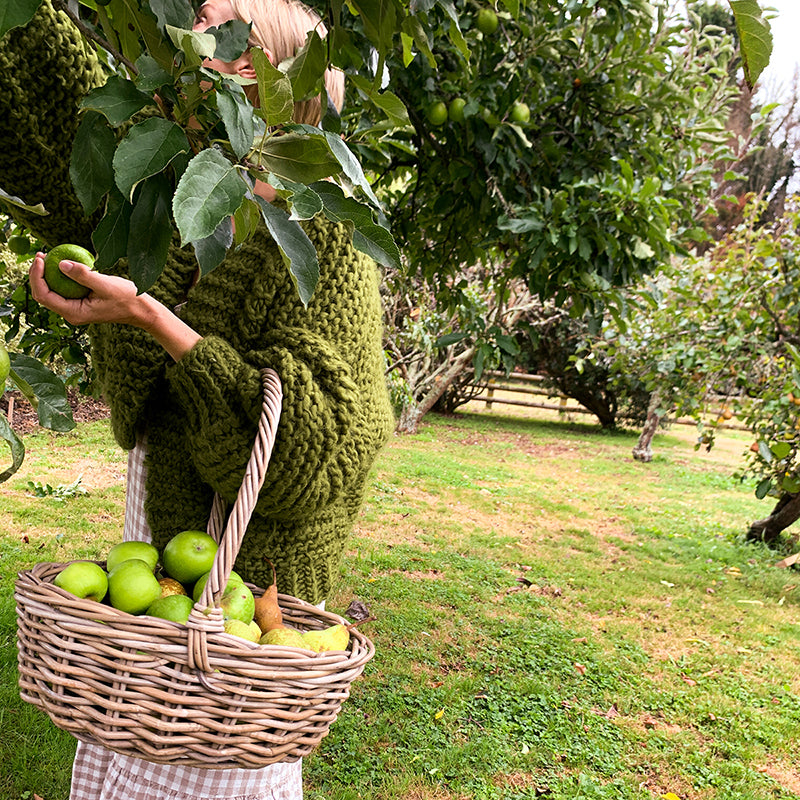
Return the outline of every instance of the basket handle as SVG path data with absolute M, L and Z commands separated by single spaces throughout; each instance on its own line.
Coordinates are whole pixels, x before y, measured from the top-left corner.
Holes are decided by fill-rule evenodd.
M 192 611 L 187 622 L 188 629 L 189 666 L 207 672 L 211 671 L 207 653 L 206 636 L 208 632 L 218 632 L 223 630 L 222 610 L 219 605 L 222 592 L 228 581 L 265 478 L 281 411 L 282 389 L 279 377 L 274 370 L 268 368 L 261 370 L 263 391 L 262 406 L 255 442 L 245 470 L 244 478 L 223 533 L 219 533 L 225 518 L 225 504 L 219 494 L 215 495 L 207 530 L 219 543 L 210 574 L 203 591 Z

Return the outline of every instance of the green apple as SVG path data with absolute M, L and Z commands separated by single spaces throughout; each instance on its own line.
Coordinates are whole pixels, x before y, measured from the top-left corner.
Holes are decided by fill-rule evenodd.
M 13 235 L 8 239 L 7 246 L 11 252 L 17 255 L 25 255 L 30 252 L 31 242 L 27 236 L 16 234 L 18 235 Z
M 210 571 L 202 575 L 197 581 L 193 589 L 192 596 L 195 602 L 199 601 L 200 597 L 210 575 Z M 244 582 L 240 575 L 234 571 L 231 571 L 228 582 L 226 585 L 226 589 L 235 583 L 244 584 Z
M 476 23 L 478 30 L 485 35 L 491 35 L 496 31 L 499 25 L 499 21 L 496 13 L 490 8 L 481 8 L 477 14 Z
M 223 619 L 237 619 L 248 625 L 253 619 L 255 610 L 255 599 L 251 590 L 243 584 L 229 582 L 220 600 L 220 607 L 223 612 Z
M 10 362 L 10 358 L 4 344 L 0 341 L 0 395 L 2 395 L 4 391 L 6 382 L 10 374 L 11 367 Z
M 435 126 L 440 126 L 446 122 L 448 118 L 448 109 L 444 102 L 438 101 L 433 103 L 427 108 L 426 113 L 427 118 L 430 123 Z
M 84 598 L 100 602 L 104 599 L 109 587 L 108 575 L 97 563 L 86 561 L 78 561 L 70 564 L 60 571 L 53 581 L 55 585 L 80 598 Z
M 512 107 L 510 116 L 513 122 L 524 124 L 530 122 L 530 110 L 528 105 L 523 102 L 515 102 Z
M 108 587 L 110 603 L 114 608 L 134 615 L 143 614 L 155 601 L 161 597 L 161 587 L 153 571 L 148 564 L 140 559 L 130 559 L 117 565 L 108 575 Z
M 224 628 L 225 632 L 245 639 L 256 644 L 259 641 L 260 635 L 255 633 L 251 625 L 238 619 L 228 619 L 224 621 Z
M 158 551 L 155 546 L 149 543 L 140 541 L 125 541 L 117 544 L 112 547 L 107 555 L 106 564 L 106 568 L 110 572 L 117 566 L 124 561 L 135 558 L 138 558 L 144 561 L 154 570 L 158 561 Z
M 61 244 L 49 251 L 45 257 L 44 264 L 44 279 L 50 289 L 65 298 L 72 299 L 80 299 L 89 295 L 90 289 L 64 274 L 59 267 L 60 261 L 67 260 L 82 263 L 90 268 L 94 267 L 94 256 L 84 248 L 73 244 Z
M 191 584 L 211 569 L 218 546 L 215 540 L 208 534 L 202 531 L 194 530 L 186 530 L 177 534 L 168 541 L 162 553 L 162 562 L 165 572 L 171 577 L 183 584 Z
M 448 110 L 449 119 L 454 122 L 464 122 L 465 118 L 464 112 L 464 108 L 466 105 L 466 100 L 460 97 L 456 97 L 450 102 Z
M 145 611 L 146 615 L 165 619 L 185 624 L 194 606 L 194 603 L 191 598 L 184 594 L 173 594 L 171 595 L 163 596 L 155 600 Z

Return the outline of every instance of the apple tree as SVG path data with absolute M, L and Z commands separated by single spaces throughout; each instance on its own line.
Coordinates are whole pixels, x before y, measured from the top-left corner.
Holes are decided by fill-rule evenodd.
M 464 2 L 454 3 L 462 38 L 435 37 L 432 60 L 397 49 L 387 59 L 387 81 L 408 110 L 409 124 L 386 132 L 366 109 L 356 108 L 348 122 L 352 147 L 368 171 L 378 176 L 372 186 L 385 203 L 395 240 L 402 242 L 403 263 L 410 280 L 422 276 L 439 301 L 447 308 L 462 305 L 469 283 L 463 276 L 476 263 L 490 264 L 499 293 L 526 292 L 560 306 L 569 302 L 575 314 L 600 313 L 605 306 L 617 308 L 620 289 L 661 268 L 695 224 L 696 209 L 704 207 L 717 161 L 728 152 L 724 124 L 734 92 L 727 79 L 726 62 L 735 55 L 731 38 L 687 27 L 666 2 L 548 3 L 533 0 L 525 5 L 507 4 L 495 10 L 497 26 L 482 24 L 478 6 Z M 478 352 L 499 347 L 488 322 L 484 334 L 463 336 L 462 347 Z M 452 19 L 443 9 L 433 9 L 430 16 L 445 28 Z

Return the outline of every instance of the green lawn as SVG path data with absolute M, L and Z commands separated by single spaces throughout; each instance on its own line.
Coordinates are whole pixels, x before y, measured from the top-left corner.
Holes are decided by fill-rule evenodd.
M 799 573 L 775 568 L 779 555 L 740 541 L 747 524 L 770 509 L 731 476 L 748 441 L 743 434 L 726 433 L 712 452 L 693 451 L 691 429 L 678 427 L 656 437 L 656 459 L 647 466 L 631 460 L 635 432 L 604 433 L 588 423 L 559 421 L 556 414 L 486 413 L 475 403 L 470 413 L 426 419 L 419 435 L 393 438 L 374 469 L 364 509 L 346 555 L 340 583 L 327 605 L 341 614 L 357 598 L 378 618 L 364 628 L 378 649 L 328 736 L 304 765 L 307 800 L 599 798 L 650 800 L 672 793 L 682 800 L 800 798 L 796 745 L 800 732 Z M 0 800 L 66 800 L 73 743 L 36 710 L 20 703 L 15 690 L 15 628 L 12 587 L 16 571 L 38 561 L 103 555 L 121 532 L 125 459 L 112 443 L 106 423 L 91 423 L 68 435 L 39 434 L 25 438 L 30 452 L 21 471 L 0 489 L 2 532 L 2 737 L 0 741 Z M 34 496 L 28 483 L 66 487 L 80 477 L 87 494 Z

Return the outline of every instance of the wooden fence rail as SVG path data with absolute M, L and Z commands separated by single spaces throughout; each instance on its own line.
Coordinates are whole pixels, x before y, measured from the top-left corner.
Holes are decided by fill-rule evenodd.
M 503 372 L 487 371 L 483 375 L 486 384 L 478 395 L 473 397 L 473 401 L 484 402 L 486 409 L 490 410 L 494 403 L 557 411 L 561 414 L 592 414 L 594 413 L 555 389 L 546 386 L 546 377 L 537 374 L 515 373 L 507 375 Z M 720 396 L 712 396 L 711 401 L 715 404 L 714 413 L 720 414 L 724 408 L 727 398 Z M 731 420 L 719 420 L 719 426 L 737 430 L 749 430 L 744 426 Z M 503 396 L 496 392 L 515 394 L 537 398 L 546 398 L 546 400 L 516 399 Z M 696 420 L 688 419 L 670 419 L 671 424 L 678 424 L 696 426 Z

